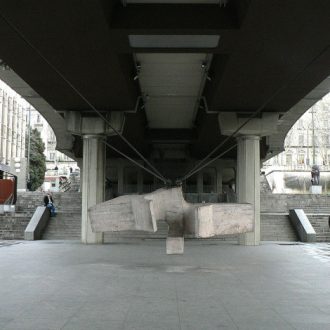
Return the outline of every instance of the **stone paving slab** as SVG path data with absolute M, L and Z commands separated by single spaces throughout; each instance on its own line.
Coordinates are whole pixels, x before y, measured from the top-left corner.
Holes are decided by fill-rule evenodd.
M 185 255 L 168 255 L 164 253 L 165 240 L 149 240 L 127 244 L 83 245 L 76 241 L 66 241 L 0 242 L 0 329 L 34 329 L 112 329 L 192 330 L 209 329 L 330 329 L 330 244 L 293 244 L 268 242 L 256 247 L 239 246 L 233 243 L 214 241 L 187 241 Z

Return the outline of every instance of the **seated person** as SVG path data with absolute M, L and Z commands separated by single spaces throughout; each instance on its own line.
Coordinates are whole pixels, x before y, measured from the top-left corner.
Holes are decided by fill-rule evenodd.
M 55 211 L 55 207 L 54 204 L 53 199 L 50 193 L 48 193 L 48 194 L 44 196 L 44 207 L 45 205 L 48 209 L 50 213 L 50 215 L 51 217 L 56 215 Z

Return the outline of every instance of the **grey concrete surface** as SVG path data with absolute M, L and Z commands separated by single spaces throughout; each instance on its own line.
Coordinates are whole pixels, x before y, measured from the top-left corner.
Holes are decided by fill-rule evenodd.
M 187 241 L 184 255 L 166 255 L 164 251 L 165 241 L 154 240 L 127 244 L 84 245 L 74 241 L 42 241 L 0 242 L 0 330 L 16 329 L 108 329 L 112 330 L 121 329 L 178 329 L 182 330 L 221 329 L 330 329 L 330 244 L 318 244 L 281 245 L 277 243 L 265 243 L 259 246 L 241 246 L 227 242 L 205 241 Z

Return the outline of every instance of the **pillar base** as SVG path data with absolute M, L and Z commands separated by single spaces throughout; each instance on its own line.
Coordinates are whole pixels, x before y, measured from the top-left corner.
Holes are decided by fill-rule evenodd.
M 250 246 L 256 246 L 260 245 L 260 240 L 255 237 L 255 233 L 253 231 L 252 233 L 240 234 L 239 237 L 239 242 L 238 240 L 239 245 Z
M 313 194 L 322 194 L 322 186 L 320 185 L 313 185 L 311 186 L 310 187 L 310 193 Z

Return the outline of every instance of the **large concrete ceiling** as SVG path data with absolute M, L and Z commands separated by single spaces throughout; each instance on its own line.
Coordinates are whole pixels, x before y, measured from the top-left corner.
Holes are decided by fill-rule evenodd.
M 100 111 L 128 111 L 124 133 L 139 149 L 149 153 L 156 142 L 189 144 L 192 157 L 201 157 L 223 139 L 216 119 L 217 113 L 229 111 L 249 114 L 265 104 L 263 111 L 285 113 L 292 108 L 330 74 L 330 0 L 299 0 L 285 1 L 271 0 L 185 1 L 84 0 L 80 1 L 0 0 L 1 13 L 5 19 L 0 19 L 0 57 L 40 96 L 57 111 L 78 111 L 91 117 L 91 109 L 58 74 L 45 62 L 45 58 Z M 139 99 L 143 99 L 145 104 L 136 108 Z M 204 72 L 201 67 L 204 61 L 209 67 Z M 203 104 L 199 108 L 199 100 L 202 96 Z M 141 72 L 136 65 L 141 61 Z M 268 147 L 263 140 L 264 151 Z M 140 79 L 134 79 L 138 73 Z

